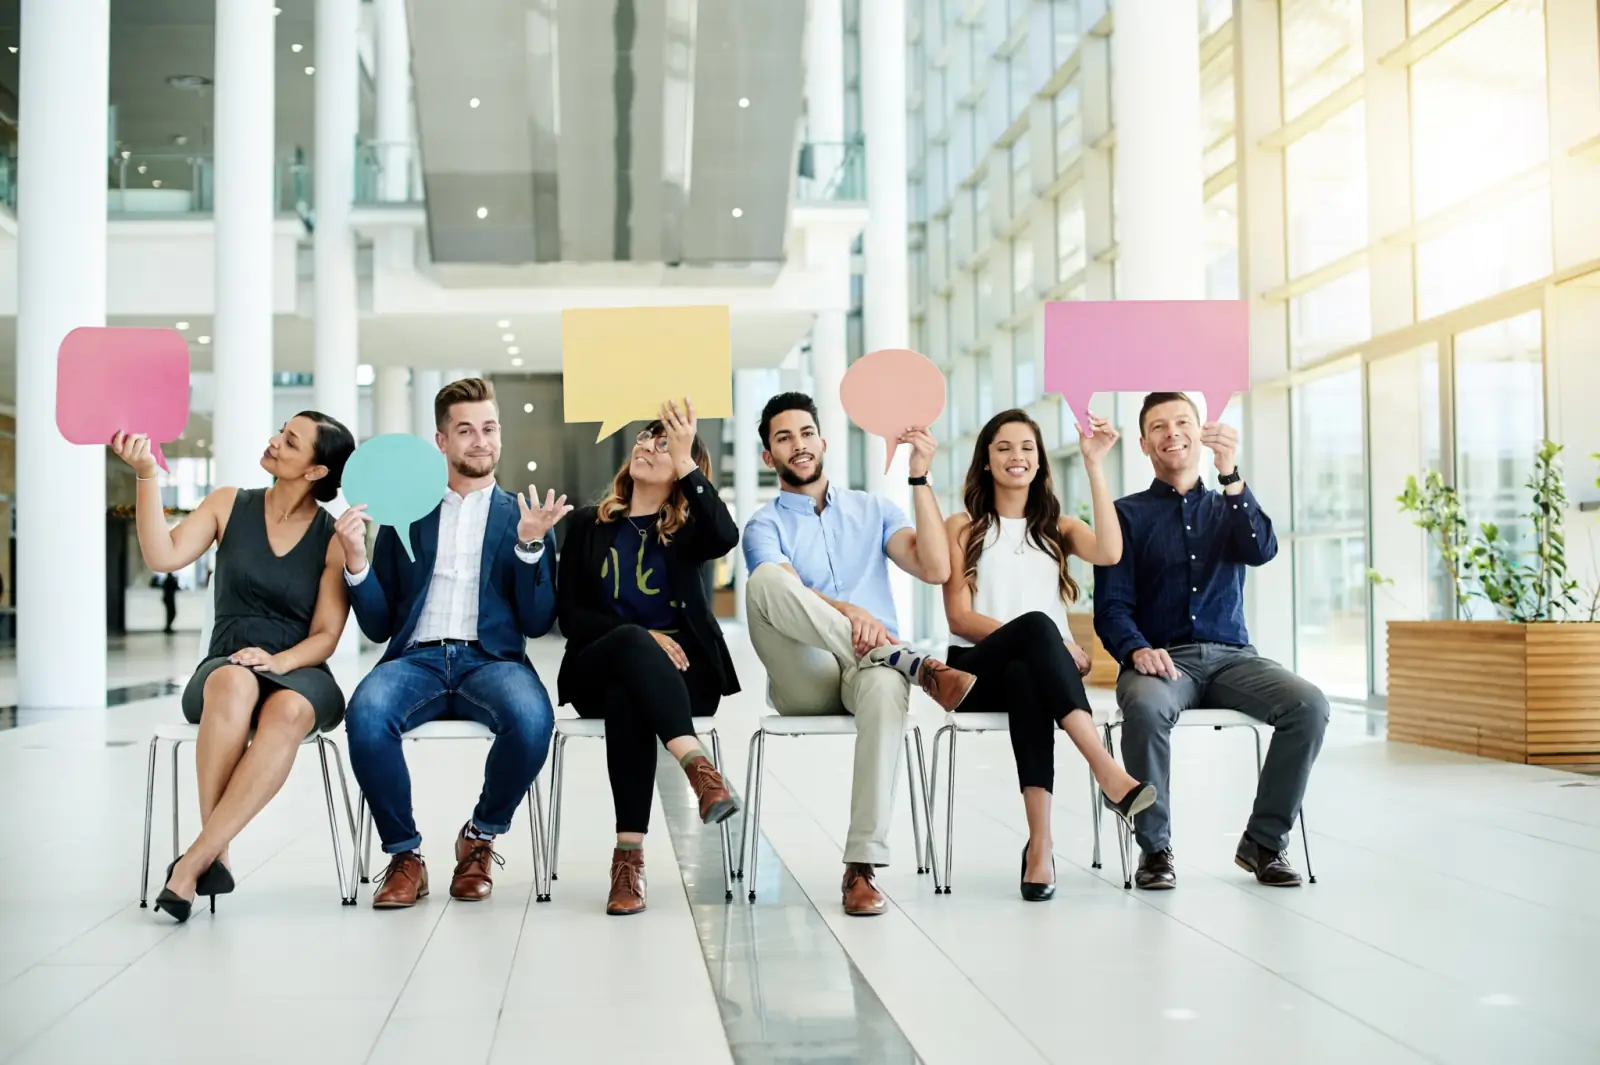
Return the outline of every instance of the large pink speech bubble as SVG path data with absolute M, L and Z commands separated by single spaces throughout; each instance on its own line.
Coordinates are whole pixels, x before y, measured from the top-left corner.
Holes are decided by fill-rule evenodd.
M 1234 393 L 1249 390 L 1248 308 L 1244 301 L 1069 301 L 1046 303 L 1044 342 L 1044 390 L 1062 395 L 1082 432 L 1089 433 L 1088 412 L 1090 398 L 1097 392 L 1190 390 L 1204 396 L 1208 419 L 1216 420 Z
M 908 349 L 882 349 L 864 355 L 849 367 L 840 384 L 840 401 L 849 418 L 864 431 L 885 438 L 887 455 L 886 471 L 892 463 L 899 437 L 910 427 L 930 427 L 943 411 L 946 400 L 946 380 L 939 370 L 927 357 Z
M 107 446 L 118 431 L 149 435 L 152 455 L 163 470 L 169 468 L 159 445 L 176 439 L 184 430 L 189 415 L 190 363 L 188 346 L 180 334 L 170 329 L 81 327 L 68 332 L 58 351 L 56 422 L 68 443 Z

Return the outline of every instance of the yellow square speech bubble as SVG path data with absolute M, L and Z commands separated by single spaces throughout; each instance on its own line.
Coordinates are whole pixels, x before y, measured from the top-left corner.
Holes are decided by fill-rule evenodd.
M 664 401 L 691 397 L 697 417 L 721 418 L 733 415 L 729 310 L 725 305 L 564 310 L 562 314 L 562 354 L 565 422 L 601 422 L 597 441 L 618 431 L 631 421 L 654 419 Z

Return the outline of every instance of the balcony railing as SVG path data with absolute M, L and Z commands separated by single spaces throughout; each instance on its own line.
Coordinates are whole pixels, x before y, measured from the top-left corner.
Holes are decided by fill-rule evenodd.
M 864 201 L 866 197 L 864 141 L 858 138 L 847 142 L 806 142 L 801 145 L 798 162 L 797 199 L 803 202 Z

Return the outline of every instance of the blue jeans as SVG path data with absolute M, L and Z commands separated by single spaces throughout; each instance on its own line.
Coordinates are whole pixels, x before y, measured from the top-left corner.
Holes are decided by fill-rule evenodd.
M 378 665 L 361 681 L 349 702 L 346 725 L 351 766 L 372 813 L 385 853 L 394 854 L 420 848 L 421 840 L 413 819 L 410 778 L 402 747 L 402 734 L 424 723 L 441 718 L 467 719 L 486 725 L 496 736 L 486 761 L 483 789 L 470 821 L 480 833 L 506 834 L 515 813 L 547 758 L 553 729 L 553 710 L 545 689 L 534 670 L 525 663 L 495 659 L 476 646 L 447 645 L 412 649 L 396 659 Z

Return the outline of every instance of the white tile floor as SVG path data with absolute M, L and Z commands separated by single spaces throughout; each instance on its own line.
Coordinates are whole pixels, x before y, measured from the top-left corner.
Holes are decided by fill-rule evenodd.
M 1015 885 L 1022 826 L 1009 745 L 1004 735 L 962 738 L 954 894 L 939 897 L 911 859 L 909 816 L 901 810 L 899 863 L 882 878 L 895 906 L 879 921 L 851 921 L 839 914 L 837 889 L 848 792 L 848 739 L 771 740 L 763 828 L 778 860 L 761 866 L 763 904 L 792 876 L 920 1058 L 929 1063 L 1077 1061 L 1600 1062 L 1600 961 L 1600 791 L 1588 778 L 1387 744 L 1366 736 L 1363 716 L 1338 713 L 1308 800 L 1319 884 L 1289 893 L 1260 888 L 1230 862 L 1254 781 L 1247 737 L 1180 730 L 1174 778 L 1180 889 L 1159 896 L 1121 890 L 1108 818 L 1105 870 L 1091 871 L 1088 805 L 1081 761 L 1062 742 L 1057 808 L 1058 898 L 1047 906 L 1021 903 Z M 411 912 L 339 907 L 317 760 L 304 755 L 282 794 L 233 849 L 241 889 L 181 928 L 136 904 L 146 743 L 152 722 L 177 717 L 176 696 L 95 712 L 25 714 L 0 742 L 0 1062 L 293 1062 L 733 1061 L 671 837 L 660 822 L 648 845 L 651 911 L 627 922 L 602 915 L 611 815 L 600 743 L 572 742 L 560 871 L 552 904 L 534 904 L 527 827 L 519 816 L 491 902 L 451 904 L 443 888 Z M 448 876 L 447 843 L 474 801 L 484 747 L 430 744 L 411 753 L 418 813 L 438 882 Z M 802 935 L 774 945 L 758 998 L 797 1026 L 851 1006 L 851 999 L 798 980 L 810 942 Z M 723 705 L 723 739 L 735 782 L 743 782 L 745 743 L 762 706 L 759 666 L 741 637 L 730 633 L 747 692 Z M 193 658 L 192 637 L 132 639 L 111 664 L 119 684 L 177 675 Z M 159 774 L 152 892 L 169 855 L 164 773 Z M 858 1060 L 796 1048 L 747 1048 L 741 1061 Z M 192 771 L 184 765 L 185 837 L 195 829 Z M 553 678 L 559 646 L 535 645 L 540 672 Z M 14 663 L 1 662 L 0 696 L 14 690 Z

